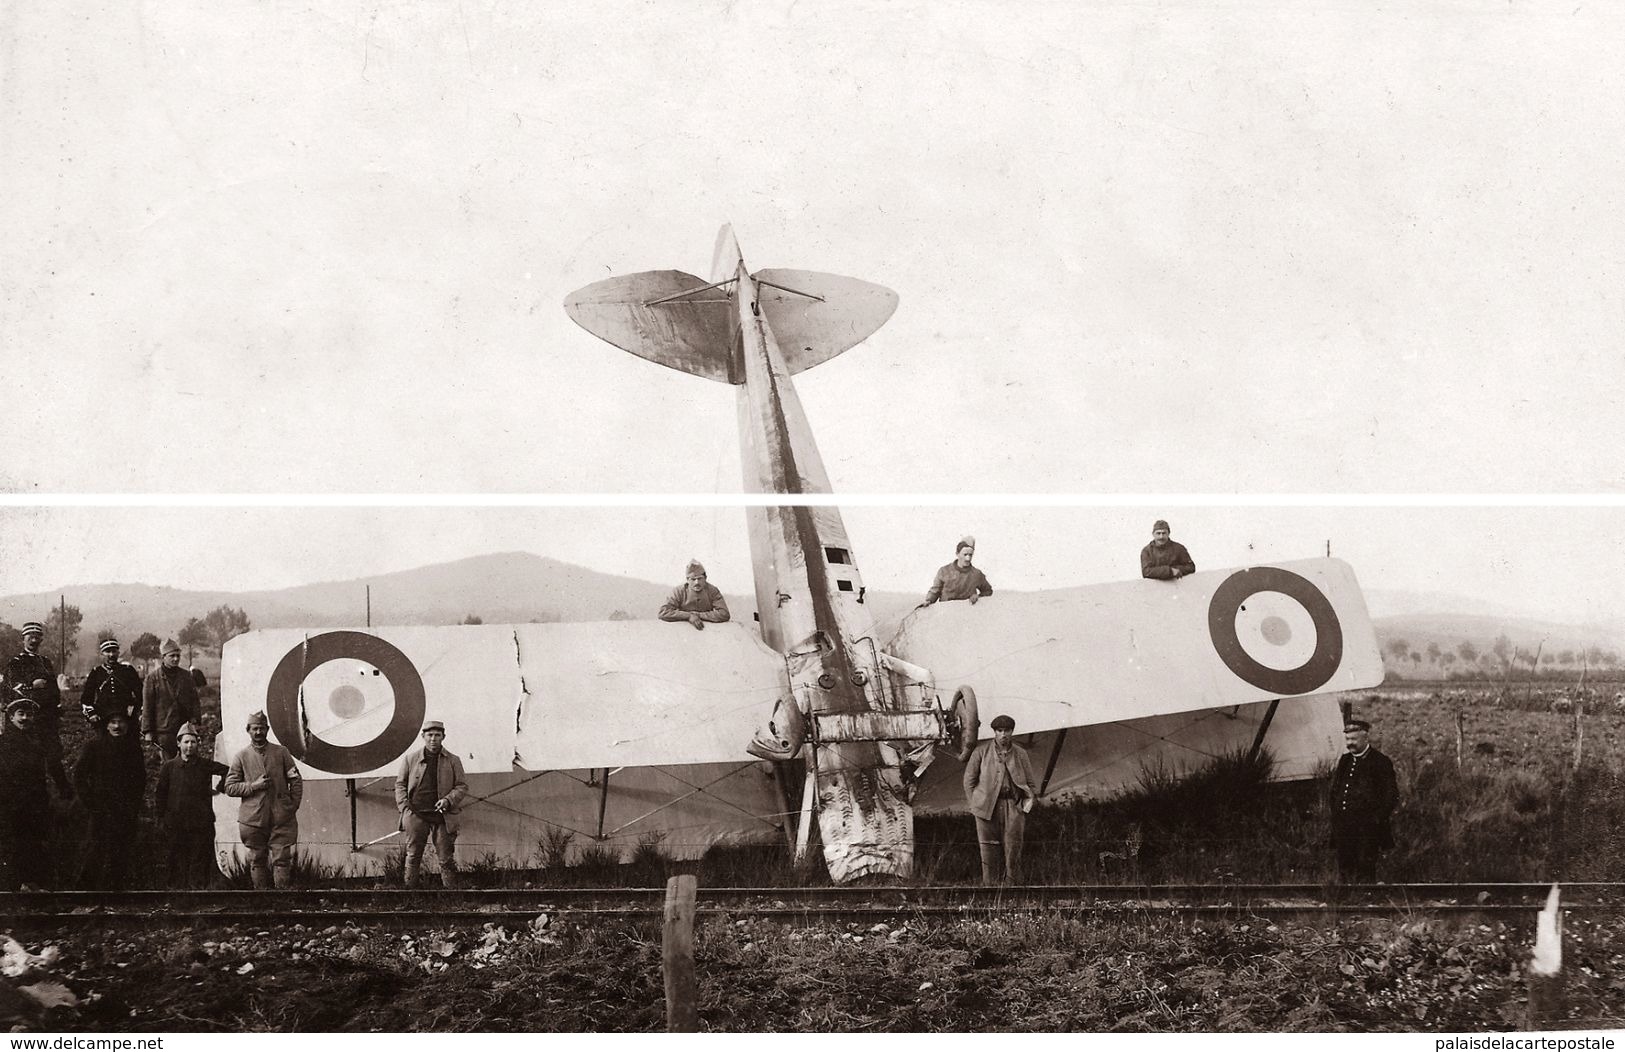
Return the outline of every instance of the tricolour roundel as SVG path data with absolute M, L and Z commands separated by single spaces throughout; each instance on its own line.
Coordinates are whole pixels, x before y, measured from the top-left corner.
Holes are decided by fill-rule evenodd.
M 1329 600 L 1311 581 L 1295 573 L 1276 567 L 1257 567 L 1236 572 L 1219 586 L 1210 602 L 1208 617 L 1210 636 L 1220 658 L 1241 680 L 1274 694 L 1298 695 L 1312 692 L 1328 682 L 1339 667 L 1343 652 L 1343 629 Z
M 417 738 L 426 712 L 425 690 L 417 669 L 402 651 L 381 638 L 363 632 L 337 631 L 316 635 L 289 650 L 274 670 L 267 691 L 266 713 L 279 741 L 298 759 L 315 768 L 335 774 L 357 774 L 387 765 L 407 750 Z M 349 659 L 383 677 L 393 695 L 393 708 L 384 727 L 366 740 L 352 745 L 333 744 L 306 728 L 301 717 L 300 696 L 302 688 L 323 665 Z M 339 683 L 322 692 L 323 708 L 342 722 L 362 718 L 368 710 L 367 684 Z

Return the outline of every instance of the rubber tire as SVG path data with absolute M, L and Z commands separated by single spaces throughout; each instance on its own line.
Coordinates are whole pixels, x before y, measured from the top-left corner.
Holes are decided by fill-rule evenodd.
M 962 763 L 968 760 L 977 743 L 980 727 L 978 704 L 974 689 L 967 685 L 961 685 L 955 692 L 950 708 L 950 714 L 958 716 L 961 730 L 959 740 L 955 743 L 957 757 Z

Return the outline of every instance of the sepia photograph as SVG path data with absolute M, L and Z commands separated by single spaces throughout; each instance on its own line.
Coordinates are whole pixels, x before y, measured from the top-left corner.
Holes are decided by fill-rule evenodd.
M 1429 1034 L 1441 1051 L 1559 1030 L 1571 1049 L 1603 1049 L 1625 1025 L 1622 734 L 1625 730 L 1624 363 L 1625 9 L 1603 4 L 1426 0 L 1409 5 L 837 0 L 566 3 L 16 3 L 0 14 L 0 342 L 8 382 L 0 500 L 0 1025 L 67 1044 L 272 1033 L 1149 1033 L 1209 1044 L 1239 1033 Z

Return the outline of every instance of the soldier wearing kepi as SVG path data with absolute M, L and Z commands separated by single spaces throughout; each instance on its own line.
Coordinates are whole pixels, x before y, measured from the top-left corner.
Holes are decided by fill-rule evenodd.
M 963 783 L 969 809 L 975 818 L 983 884 L 992 885 L 1002 881 L 1014 883 L 1019 879 L 1025 820 L 1037 797 L 1031 765 L 1027 752 L 1013 741 L 1014 722 L 1012 717 L 1002 714 L 992 719 L 993 740 L 978 745 L 965 765 Z
M 123 739 L 134 737 L 133 721 L 123 713 L 113 712 L 105 720 L 105 733 L 91 739 L 84 747 L 75 767 L 75 780 L 79 795 L 91 817 L 91 849 L 85 864 L 83 882 L 88 889 L 119 890 L 128 885 L 130 857 L 137 833 L 139 816 L 145 792 L 145 768 L 139 749 L 131 750 Z
M 121 714 L 133 721 L 139 718 L 142 701 L 142 685 L 140 677 L 134 668 L 119 661 L 120 645 L 116 639 L 106 639 L 100 645 L 101 663 L 91 669 L 84 683 L 81 694 L 81 708 L 86 719 L 101 732 L 105 732 L 107 719 L 114 714 Z M 134 733 L 126 736 L 127 748 L 140 753 L 139 739 Z
M 1345 725 L 1346 752 L 1339 759 L 1332 781 L 1330 795 L 1331 838 L 1336 851 L 1339 882 L 1370 883 L 1375 882 L 1377 857 L 1381 851 L 1393 846 L 1391 815 L 1398 802 L 1397 783 L 1392 761 L 1369 743 L 1370 724 L 1365 720 L 1349 719 Z
M 0 734 L 0 890 L 41 890 L 51 885 L 52 862 L 47 847 L 51 816 L 47 783 L 47 760 L 33 730 L 38 706 L 31 698 L 17 698 L 5 706 L 6 731 Z
M 457 885 L 455 850 L 461 802 L 468 790 L 463 764 L 457 755 L 444 748 L 445 729 L 442 721 L 432 720 L 425 723 L 422 730 L 424 746 L 404 756 L 395 781 L 395 797 L 406 839 L 403 845 L 403 883 L 410 888 L 418 881 L 425 843 L 432 839 L 445 887 L 451 888 Z
M 671 622 L 688 622 L 696 629 L 703 629 L 706 623 L 720 623 L 729 621 L 731 616 L 724 597 L 718 588 L 708 583 L 705 567 L 696 560 L 691 560 L 685 569 L 685 583 L 675 588 L 657 614 L 661 620 Z
M 980 597 L 990 596 L 993 591 L 985 575 L 980 569 L 972 565 L 975 548 L 975 539 L 967 535 L 959 541 L 955 549 L 955 559 L 938 570 L 921 606 L 930 605 L 939 601 L 951 601 L 964 600 L 972 604 L 976 603 Z
M 1143 579 L 1176 580 L 1181 577 L 1195 572 L 1194 563 L 1184 545 L 1171 539 L 1168 521 L 1159 519 L 1153 524 L 1153 540 L 1141 550 L 1140 559 Z
M 177 729 L 176 736 L 178 755 L 165 761 L 159 771 L 156 795 L 156 808 L 161 831 L 167 842 L 167 884 L 171 887 L 195 888 L 209 886 L 219 874 L 214 859 L 214 821 L 212 796 L 224 789 L 223 780 L 230 770 L 226 765 L 200 755 L 201 736 L 197 727 L 188 722 Z
M 22 627 L 23 650 L 9 660 L 4 673 L 4 699 L 1 704 L 23 697 L 33 700 L 39 708 L 35 721 L 35 733 L 41 747 L 45 750 L 47 766 L 59 795 L 66 799 L 74 794 L 63 763 L 60 733 L 61 699 L 56 672 L 50 658 L 41 652 L 44 630 L 43 623 L 28 620 Z
M 143 688 L 142 729 L 145 739 L 158 745 L 163 760 L 173 759 L 177 753 L 176 733 L 183 724 L 202 722 L 196 687 L 190 672 L 180 668 L 180 647 L 172 639 L 163 644 L 160 669 L 147 675 Z
M 251 872 L 254 888 L 290 886 L 292 857 L 298 836 L 297 813 L 303 794 L 302 779 L 292 755 L 284 747 L 268 741 L 269 721 L 262 711 L 249 716 L 246 728 L 251 744 L 238 752 L 230 765 L 224 786 L 227 795 L 241 799 L 238 821 L 241 843 L 251 854 Z

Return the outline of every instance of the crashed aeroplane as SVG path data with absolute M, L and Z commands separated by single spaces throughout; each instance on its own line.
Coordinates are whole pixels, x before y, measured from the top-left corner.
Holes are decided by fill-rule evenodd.
M 912 873 L 915 812 L 963 810 L 958 773 L 987 715 L 1010 713 L 1043 773 L 1040 794 L 1104 795 L 1132 781 L 1145 763 L 1180 765 L 1268 740 L 1280 778 L 1307 778 L 1340 752 L 1340 711 L 1325 693 L 1374 687 L 1383 678 L 1379 651 L 1360 590 L 1348 565 L 1329 558 L 1194 574 L 1174 582 L 1134 581 L 916 609 L 882 638 L 838 509 L 795 504 L 747 509 L 758 624 L 728 623 L 697 633 L 659 622 L 254 631 L 230 641 L 223 656 L 221 760 L 246 744 L 246 714 L 261 707 L 308 777 L 299 843 L 326 864 L 376 871 L 396 843 L 393 771 L 427 717 L 446 722 L 446 746 L 461 754 L 471 783 L 459 839 L 461 856 L 527 864 L 567 856 L 566 841 L 623 857 L 651 842 L 672 857 L 695 857 L 717 843 L 783 838 L 800 857 L 816 839 L 833 880 Z M 593 335 L 659 364 L 737 386 L 746 490 L 766 494 L 827 494 L 831 488 L 790 377 L 867 339 L 897 308 L 894 292 L 857 279 L 797 270 L 748 271 L 730 229 L 722 229 L 710 281 L 678 271 L 654 271 L 600 281 L 567 297 L 566 312 Z M 222 843 L 235 843 L 234 800 L 216 805 Z

